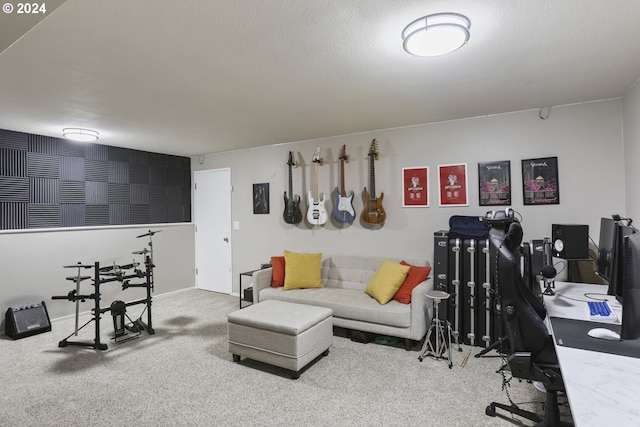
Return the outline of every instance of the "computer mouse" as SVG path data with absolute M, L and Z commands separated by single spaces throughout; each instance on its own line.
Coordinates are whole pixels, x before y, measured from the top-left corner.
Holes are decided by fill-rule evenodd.
M 588 331 L 588 336 L 601 339 L 610 340 L 620 340 L 620 335 L 612 330 L 605 328 L 595 328 Z

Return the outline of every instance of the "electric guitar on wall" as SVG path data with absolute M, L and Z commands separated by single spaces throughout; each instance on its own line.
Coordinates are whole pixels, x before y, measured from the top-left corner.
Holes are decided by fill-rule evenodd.
M 378 158 L 377 145 L 376 140 L 373 138 L 368 155 L 369 157 L 369 170 L 370 174 L 369 189 L 369 193 L 365 186 L 363 194 L 364 192 L 365 205 L 362 212 L 361 217 L 365 223 L 382 225 L 386 218 L 386 214 L 382 206 L 382 200 L 385 193 L 381 193 L 379 197 L 376 198 L 375 187 L 375 174 L 374 161 Z
M 339 158 L 340 160 L 340 190 L 337 186 L 333 191 L 334 199 L 334 207 L 332 213 L 334 218 L 338 221 L 344 223 L 351 223 L 355 218 L 355 211 L 353 205 L 354 192 L 350 191 L 349 195 L 346 194 L 344 180 L 344 163 L 349 159 L 346 153 L 346 145 L 343 145 L 341 154 Z
M 307 218 L 308 222 L 314 225 L 322 225 L 326 223 L 328 216 L 324 205 L 325 201 L 324 193 L 320 199 L 318 192 L 318 168 L 320 161 L 320 147 L 317 147 L 312 160 L 314 164 L 314 190 L 308 192 L 308 205 Z
M 296 195 L 293 195 L 292 184 L 292 167 L 294 164 L 293 157 L 293 153 L 289 150 L 288 161 L 287 163 L 289 176 L 288 187 L 290 198 L 287 197 L 287 193 L 285 190 L 284 194 L 285 208 L 283 216 L 285 222 L 289 224 L 299 224 L 302 220 L 302 213 L 300 207 L 300 197 Z

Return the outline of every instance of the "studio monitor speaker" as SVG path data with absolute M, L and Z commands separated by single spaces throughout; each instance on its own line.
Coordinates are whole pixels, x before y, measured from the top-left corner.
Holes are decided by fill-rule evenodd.
M 45 332 L 51 331 L 51 325 L 45 303 L 43 301 L 40 303 L 36 303 L 24 306 L 10 307 L 7 311 L 5 317 L 5 334 L 14 339 L 18 339 Z
M 580 259 L 588 259 L 589 255 L 589 232 L 588 225 L 568 224 L 552 224 L 552 240 L 553 256 L 558 258 L 579 260 Z

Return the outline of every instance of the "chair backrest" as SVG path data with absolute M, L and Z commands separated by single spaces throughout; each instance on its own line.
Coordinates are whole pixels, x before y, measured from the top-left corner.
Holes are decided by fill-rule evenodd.
M 516 253 L 522 239 L 522 230 L 519 222 L 513 222 L 508 227 L 508 232 L 500 228 L 491 228 L 489 237 L 490 241 L 491 266 L 498 293 L 501 312 L 506 326 L 511 352 L 530 352 L 534 358 L 548 346 L 550 337 L 543 319 L 545 313 L 539 313 L 540 307 L 534 308 L 529 301 L 525 292 L 531 292 L 526 286 L 520 271 L 520 264 Z

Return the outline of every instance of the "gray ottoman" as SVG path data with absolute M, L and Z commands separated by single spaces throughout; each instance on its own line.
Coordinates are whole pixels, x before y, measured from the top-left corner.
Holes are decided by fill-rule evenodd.
M 233 312 L 228 315 L 228 345 L 234 361 L 239 363 L 241 356 L 273 365 L 293 371 L 293 378 L 298 378 L 302 368 L 322 354 L 327 355 L 333 340 L 333 322 L 331 309 L 274 300 L 267 300 Z

